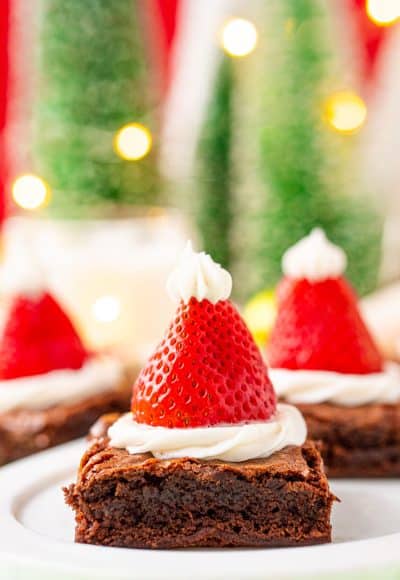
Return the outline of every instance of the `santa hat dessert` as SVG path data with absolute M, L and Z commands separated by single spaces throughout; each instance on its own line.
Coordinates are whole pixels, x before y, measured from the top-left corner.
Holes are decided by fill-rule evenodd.
M 83 435 L 96 417 L 107 409 L 122 408 L 117 403 L 121 398 L 120 387 L 123 374 L 121 364 L 113 358 L 91 353 L 85 348 L 79 335 L 68 315 L 46 286 L 44 273 L 28 243 L 8 255 L 0 273 L 0 288 L 6 299 L 0 336 L 0 464 L 59 442 Z M 20 418 L 23 413 L 26 420 L 22 423 Z M 20 420 L 20 431 L 15 427 Z
M 394 413 L 400 413 L 400 374 L 398 365 L 384 361 L 360 313 L 356 294 L 344 277 L 347 259 L 343 250 L 329 242 L 322 229 L 316 229 L 285 253 L 282 261 L 284 277 L 278 288 L 278 313 L 267 348 L 267 359 L 270 366 L 270 375 L 280 398 L 295 404 L 301 409 L 306 419 L 311 437 L 324 441 L 323 455 L 332 475 L 365 475 L 367 470 L 374 475 L 382 475 L 379 465 L 371 465 L 371 456 L 376 457 L 375 440 L 377 447 L 388 435 L 387 446 L 398 445 L 399 463 L 396 467 L 386 465 L 385 469 L 400 469 L 400 435 L 397 444 L 388 432 L 393 427 Z M 380 422 L 372 427 L 371 419 L 379 411 Z
M 177 304 L 177 311 L 162 340 L 134 384 L 131 411 L 117 419 L 105 417 L 96 426 L 97 436 L 81 461 L 77 482 L 65 490 L 67 503 L 76 511 L 76 541 L 126 547 L 169 548 L 212 546 L 284 546 L 328 542 L 331 534 L 330 512 L 333 501 L 316 445 L 306 440 L 306 427 L 300 412 L 292 405 L 278 404 L 264 361 L 246 325 L 229 298 L 232 284 L 230 274 L 204 253 L 195 253 L 189 244 L 167 284 L 169 294 Z
M 276 396 L 260 353 L 245 323 L 229 298 L 232 284 L 231 275 L 205 253 L 195 253 L 189 243 L 167 285 L 168 292 L 177 305 L 176 314 L 163 339 L 141 372 L 133 388 L 131 412 L 118 421 L 110 430 L 112 446 L 126 446 L 131 453 L 152 452 L 155 456 L 168 458 L 188 455 L 195 452 L 196 457 L 209 458 L 217 457 L 237 461 L 266 456 L 287 445 L 303 443 L 305 438 L 304 421 L 294 407 L 285 405 L 277 409 Z M 262 437 L 262 433 L 278 426 L 275 438 Z M 236 438 L 238 425 L 243 429 L 240 445 Z M 232 429 L 233 437 L 226 437 L 221 432 L 225 430 L 228 434 Z M 179 444 L 178 437 L 182 437 L 183 446 Z M 219 426 L 222 430 L 208 428 Z

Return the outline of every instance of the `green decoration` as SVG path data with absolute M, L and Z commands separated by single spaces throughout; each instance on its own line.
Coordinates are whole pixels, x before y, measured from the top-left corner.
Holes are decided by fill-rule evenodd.
M 87 3 L 80 0 L 42 0 L 40 32 L 38 97 L 35 109 L 34 161 L 36 170 L 49 184 L 54 194 L 50 210 L 63 215 L 79 216 L 104 203 L 145 205 L 158 203 L 159 185 L 154 150 L 140 161 L 127 161 L 120 158 L 113 149 L 113 139 L 118 129 L 128 123 L 139 122 L 149 128 L 154 138 L 157 129 L 152 109 L 156 105 L 148 100 L 149 94 L 154 93 L 149 86 L 148 66 L 145 57 L 138 14 L 139 1 L 131 0 L 91 0 Z
M 342 88 L 341 79 L 343 74 L 333 55 L 338 52 L 332 44 L 329 17 L 324 4 L 317 0 L 272 0 L 264 5 L 265 30 L 260 24 L 261 47 L 257 58 L 263 60 L 258 72 L 258 90 L 261 94 L 261 102 L 253 128 L 253 138 L 261 143 L 260 157 L 256 168 L 264 185 L 257 194 L 258 198 L 248 212 L 248 232 L 255 232 L 256 238 L 248 254 L 247 267 L 257 272 L 257 282 L 252 288 L 246 288 L 247 295 L 260 288 L 273 286 L 281 276 L 281 257 L 285 250 L 316 226 L 322 226 L 333 241 L 343 246 L 348 255 L 348 275 L 361 294 L 371 290 L 376 283 L 380 252 L 381 224 L 367 194 L 357 195 L 357 185 L 352 181 L 353 154 L 358 135 L 337 134 L 324 120 L 324 101 L 335 91 Z
M 223 57 L 219 70 L 199 142 L 197 154 L 197 193 L 196 198 L 193 202 L 195 217 L 202 239 L 205 251 L 211 254 L 215 260 L 225 267 L 229 267 L 231 258 L 230 241 L 232 218 L 232 174 L 231 151 L 232 121 L 232 94 L 233 86 L 232 63 L 228 57 Z

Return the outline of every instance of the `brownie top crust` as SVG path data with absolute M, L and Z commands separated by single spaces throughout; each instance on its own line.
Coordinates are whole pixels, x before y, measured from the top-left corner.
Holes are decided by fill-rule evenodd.
M 108 427 L 120 416 L 115 413 L 101 417 L 91 430 L 92 444 L 82 458 L 78 475 L 78 484 L 84 485 L 94 479 L 108 479 L 116 476 L 120 476 L 124 473 L 144 470 L 153 472 L 156 476 L 158 471 L 167 471 L 172 472 L 177 469 L 187 469 L 205 474 L 205 467 L 209 468 L 210 472 L 214 473 L 230 471 L 250 480 L 261 475 L 272 478 L 278 477 L 296 481 L 306 481 L 319 487 L 323 486 L 329 494 L 329 488 L 325 477 L 321 478 L 323 467 L 321 457 L 314 442 L 308 441 L 301 447 L 289 446 L 267 458 L 249 460 L 242 462 L 230 462 L 219 460 L 204 460 L 188 457 L 162 460 L 154 458 L 150 453 L 130 455 L 127 450 L 110 447 L 107 432 Z
M 317 418 L 322 422 L 335 423 L 341 423 L 345 422 L 350 423 L 355 429 L 368 427 L 380 423 L 384 423 L 388 413 L 396 409 L 398 403 L 371 403 L 367 405 L 355 406 L 346 406 L 330 403 L 303 403 L 295 405 L 304 413 L 311 414 Z
M 354 407 L 346 407 L 325 403 L 297 405 L 306 420 L 310 436 L 315 440 L 319 440 L 348 448 L 363 448 L 380 447 L 400 444 L 400 403 L 392 404 L 376 404 Z

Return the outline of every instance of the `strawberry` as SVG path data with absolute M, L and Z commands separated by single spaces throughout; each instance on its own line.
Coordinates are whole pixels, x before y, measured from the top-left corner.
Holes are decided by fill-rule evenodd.
M 192 297 L 187 304 L 181 302 L 175 316 L 163 340 L 139 376 L 133 388 L 132 411 L 134 419 L 139 423 L 172 428 L 220 425 L 269 420 L 276 410 L 276 398 L 260 353 L 240 315 L 230 301 L 222 300 L 214 304 L 205 299 L 200 301 Z
M 359 312 L 355 293 L 343 277 L 313 282 L 303 279 L 284 278 L 278 290 L 278 314 L 267 349 L 267 356 L 270 366 L 276 368 L 321 370 L 355 374 L 363 374 L 379 372 L 383 369 L 383 360 Z
M 0 379 L 8 379 L 37 375 L 60 369 L 77 369 L 81 368 L 88 355 L 72 323 L 55 299 L 48 293 L 44 293 L 37 298 L 17 296 L 12 299 L 7 319 L 4 326 L 0 343 Z

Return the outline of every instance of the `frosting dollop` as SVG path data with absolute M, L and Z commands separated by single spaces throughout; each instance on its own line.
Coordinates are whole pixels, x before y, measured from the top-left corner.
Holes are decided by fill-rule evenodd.
M 217 459 L 234 462 L 239 462 L 251 459 L 265 458 L 289 445 L 301 445 L 305 442 L 307 432 L 305 422 L 300 412 L 293 405 L 279 404 L 275 415 L 270 421 L 244 424 L 189 428 L 174 428 L 156 427 L 135 422 L 130 413 L 124 415 L 111 426 L 108 431 L 111 446 L 125 449 L 131 454 L 151 452 L 157 459 L 168 459 L 186 457 L 210 460 Z
M 269 375 L 278 397 L 294 404 L 313 404 L 328 402 L 348 407 L 364 405 L 372 403 L 394 403 L 400 400 L 400 365 L 390 362 L 386 364 L 383 372 L 360 375 L 339 373 L 330 371 L 302 370 L 292 370 L 277 368 L 269 368 Z
M 74 403 L 96 394 L 119 388 L 123 373 L 122 365 L 117 359 L 106 356 L 98 356 L 88 360 L 81 369 L 75 370 L 69 369 L 52 371 L 45 374 L 0 381 L 0 414 L 17 409 L 31 409 L 42 410 L 58 404 L 69 404 Z
M 209 255 L 204 252 L 197 253 L 193 251 L 192 245 L 189 241 L 179 260 L 177 265 L 171 273 L 167 282 L 167 291 L 172 300 L 178 303 L 182 301 L 187 304 L 193 296 L 199 301 L 206 299 L 213 303 L 229 298 L 232 287 L 232 279 L 230 274 L 212 259 Z
M 7 249 L 5 260 L 0 269 L 0 288 L 1 292 L 9 295 L 16 294 L 21 294 L 34 299 L 40 296 L 46 289 L 45 276 L 41 265 L 35 253 L 32 249 L 32 244 L 30 238 L 26 236 L 16 243 Z
M 302 239 L 286 251 L 282 259 L 282 268 L 285 275 L 291 278 L 300 279 L 306 279 L 311 282 L 321 281 L 330 278 L 336 278 L 342 275 L 346 268 L 347 260 L 345 252 L 339 247 L 330 242 L 321 228 L 314 228 L 310 234 Z

